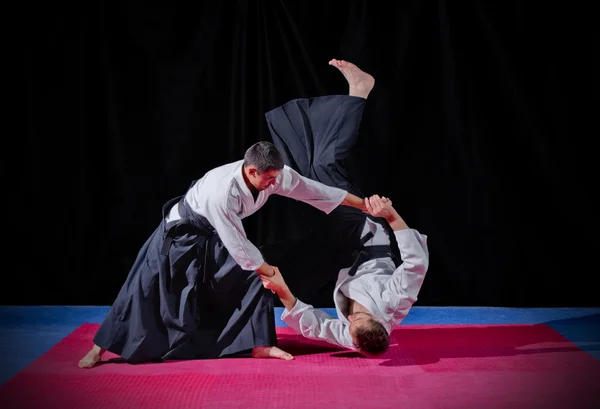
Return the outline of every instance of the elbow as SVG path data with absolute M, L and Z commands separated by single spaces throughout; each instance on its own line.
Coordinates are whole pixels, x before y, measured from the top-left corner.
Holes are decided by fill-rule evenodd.
M 429 263 L 428 260 L 423 260 L 418 262 L 410 264 L 406 262 L 405 263 L 405 271 L 409 272 L 414 277 L 420 277 L 425 276 L 427 272 L 429 267 Z
M 423 275 L 428 271 L 429 267 L 429 259 L 428 255 L 424 252 L 418 256 L 417 261 L 415 264 L 415 271 Z
M 421 265 L 422 275 L 425 275 L 427 272 L 429 268 L 429 260 L 427 259 L 425 259 Z

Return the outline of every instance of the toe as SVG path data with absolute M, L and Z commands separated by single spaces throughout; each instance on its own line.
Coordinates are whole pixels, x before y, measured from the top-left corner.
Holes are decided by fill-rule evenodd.
M 285 360 L 293 360 L 294 358 L 291 354 L 287 353 L 284 353 L 280 358 L 280 359 Z

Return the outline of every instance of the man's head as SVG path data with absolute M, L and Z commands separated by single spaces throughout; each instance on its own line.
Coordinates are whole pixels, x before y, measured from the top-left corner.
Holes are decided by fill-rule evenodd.
M 373 356 L 380 355 L 388 350 L 390 342 L 390 337 L 384 326 L 369 313 L 365 312 L 357 312 L 347 316 L 350 323 L 350 334 L 353 340 L 354 346 L 361 352 L 367 355 Z
M 280 153 L 272 143 L 266 141 L 262 141 L 254 144 L 247 150 L 244 156 L 244 172 L 249 182 L 256 190 L 260 191 L 265 189 L 274 184 L 277 177 L 285 165 Z

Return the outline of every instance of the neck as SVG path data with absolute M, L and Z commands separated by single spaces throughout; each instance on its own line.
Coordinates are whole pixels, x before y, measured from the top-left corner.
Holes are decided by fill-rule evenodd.
M 350 301 L 349 310 L 349 314 L 351 314 L 361 312 L 371 314 L 370 311 L 361 304 L 353 300 Z

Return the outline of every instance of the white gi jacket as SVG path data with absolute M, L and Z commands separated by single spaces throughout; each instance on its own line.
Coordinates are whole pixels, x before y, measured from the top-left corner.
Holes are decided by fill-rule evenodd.
M 208 172 L 190 188 L 184 197 L 192 210 L 205 217 L 217 231 L 221 240 L 235 261 L 244 269 L 249 271 L 257 269 L 265 262 L 258 248 L 247 239 L 242 220 L 259 210 L 266 202 L 270 195 L 275 194 L 287 197 L 304 202 L 328 214 L 336 208 L 345 199 L 347 192 L 341 189 L 328 186 L 302 176 L 286 164 L 277 178 L 275 183 L 259 193 L 255 201 L 252 193 L 244 181 L 242 172 L 243 160 L 239 160 L 216 168 Z M 180 219 L 177 204 L 170 211 L 166 219 L 167 222 Z
M 348 310 L 350 299 L 357 301 L 369 310 L 384 326 L 389 333 L 403 320 L 416 300 L 428 268 L 429 256 L 426 236 L 413 229 L 394 231 L 403 263 L 397 269 L 390 257 L 370 260 L 360 265 L 354 277 L 348 275 L 349 268 L 340 270 L 334 292 L 334 301 L 338 319 L 299 300 L 291 310 L 284 309 L 281 318 L 288 326 L 308 338 L 325 341 L 349 349 L 356 350 L 349 332 Z M 376 235 L 364 245 L 390 244 L 389 238 L 380 224 L 367 219 L 363 235 L 370 229 Z

